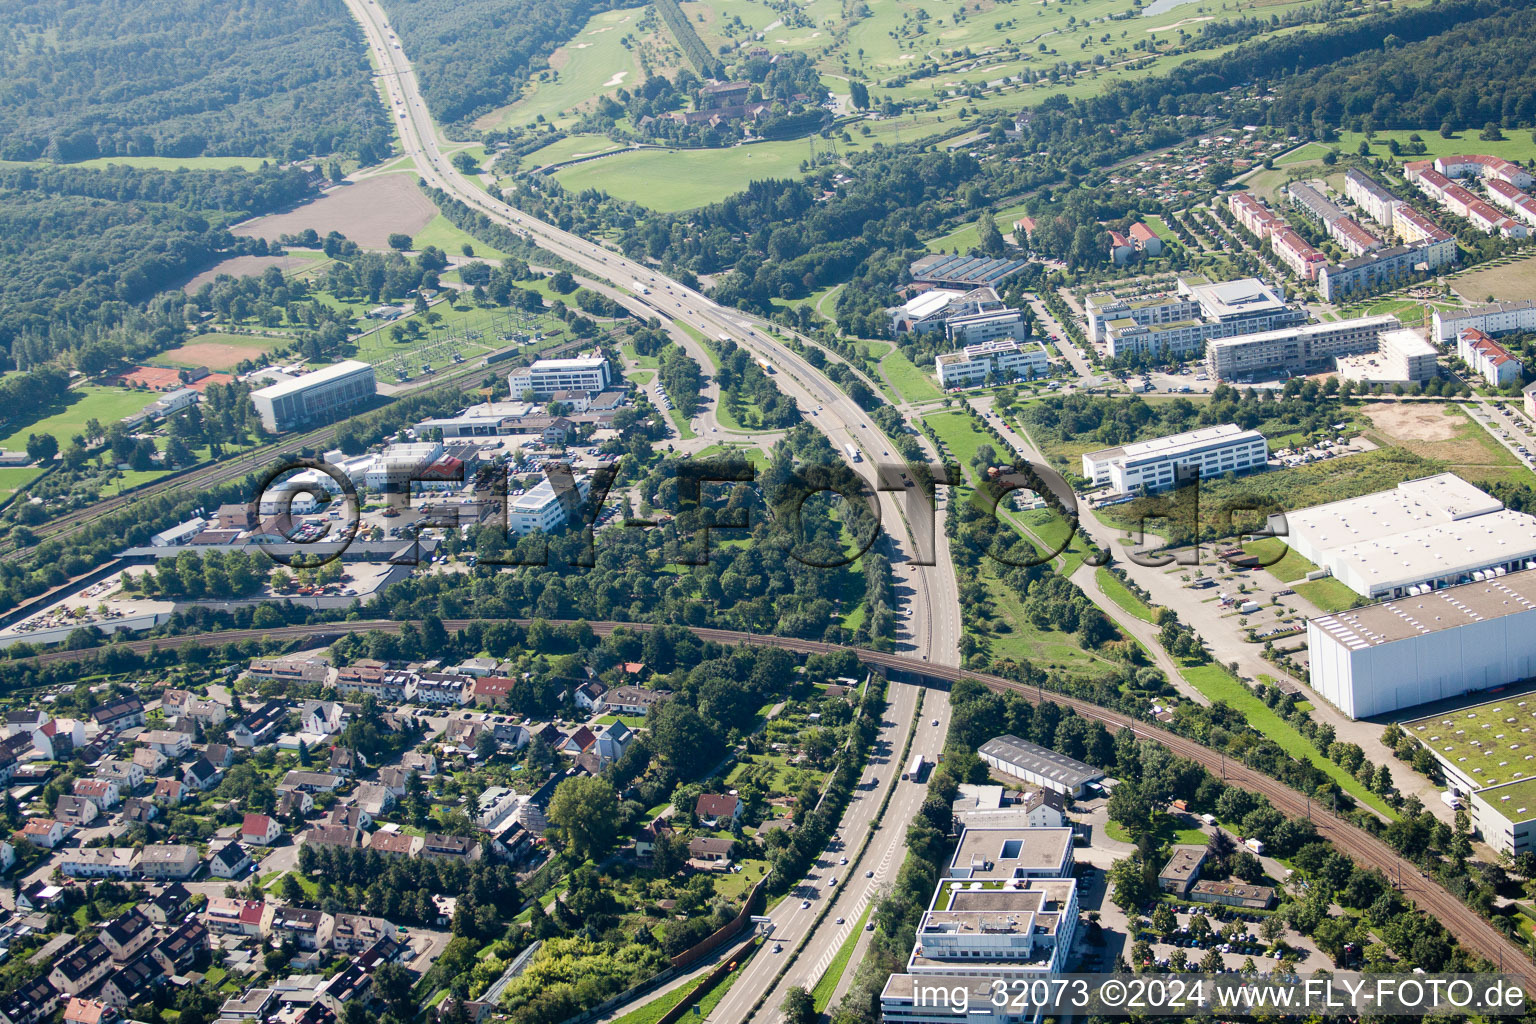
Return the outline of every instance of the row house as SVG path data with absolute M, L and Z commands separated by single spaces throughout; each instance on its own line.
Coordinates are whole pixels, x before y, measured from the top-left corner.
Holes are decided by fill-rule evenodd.
M 181 975 L 195 964 L 199 955 L 209 947 L 209 932 L 206 926 L 195 917 L 182 923 L 173 931 L 157 943 L 150 954 L 169 975 Z
M 101 999 L 119 1008 L 142 1004 L 151 1000 L 155 989 L 166 980 L 164 971 L 158 962 L 150 955 L 146 954 L 129 964 L 113 971 L 103 984 L 100 993 Z
M 451 673 L 430 673 L 418 676 L 415 681 L 413 691 L 407 694 L 407 698 L 419 704 L 441 706 L 461 706 L 470 702 L 471 678 Z
M 139 872 L 139 852 L 131 848 L 95 847 L 69 849 L 59 858 L 58 867 L 63 874 L 78 878 L 107 878 L 128 879 Z
M 113 960 L 119 964 L 127 963 L 135 958 L 139 952 L 151 943 L 154 937 L 154 924 L 145 914 L 133 909 L 106 923 L 99 931 L 98 938 L 108 949 Z
M 263 745 L 274 739 L 287 718 L 288 708 L 280 702 L 273 701 L 241 720 L 229 729 L 229 736 L 237 746 L 247 748 Z
M 146 725 L 146 712 L 143 702 L 136 696 L 128 695 L 111 700 L 91 710 L 90 714 L 93 722 L 103 730 L 120 730 Z
M 84 944 L 76 944 L 57 955 L 53 967 L 48 976 L 48 980 L 59 992 L 73 996 L 97 984 L 113 967 L 111 953 L 103 942 L 94 939 Z
M 196 873 L 201 863 L 196 847 L 178 844 L 157 844 L 146 846 L 141 850 L 140 867 L 142 875 L 148 880 L 184 880 Z
M 334 918 L 332 933 L 332 947 L 337 953 L 350 954 L 362 952 L 381 939 L 393 936 L 396 932 L 396 927 L 383 918 L 352 914 L 336 914 Z

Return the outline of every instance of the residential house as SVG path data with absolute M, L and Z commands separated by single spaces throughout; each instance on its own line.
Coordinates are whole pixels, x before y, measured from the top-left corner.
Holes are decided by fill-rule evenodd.
M 66 849 L 58 861 L 58 868 L 65 875 L 78 878 L 112 878 L 125 879 L 137 874 L 139 869 L 139 855 L 137 850 L 130 848 L 99 847 L 85 848 Z
M 408 948 L 387 936 L 379 939 L 318 987 L 317 996 L 319 1002 L 339 1017 L 344 1013 L 346 1005 L 353 1000 L 369 1000 L 373 972 L 379 965 L 398 959 Z
M 302 731 L 307 734 L 320 735 L 333 735 L 342 731 L 345 715 L 341 704 L 333 701 L 321 701 L 309 700 L 302 705 Z
M 438 765 L 436 757 L 431 752 L 408 751 L 400 757 L 400 768 L 407 770 L 414 770 L 425 776 L 437 775 Z
M 75 997 L 68 1001 L 62 1017 L 63 1024 L 110 1024 L 117 1018 L 117 1009 L 110 1004 L 97 1000 Z
M 129 962 L 154 939 L 154 923 L 136 908 L 117 917 L 103 925 L 97 936 L 108 949 L 113 960 L 120 964 Z
M 379 784 L 385 787 L 392 796 L 397 799 L 405 797 L 411 778 L 416 774 L 412 769 L 391 766 L 380 769 L 379 774 Z
M 470 689 L 471 677 L 448 673 L 428 673 L 418 676 L 412 698 L 416 703 L 433 706 L 460 706 L 470 702 Z
M 192 747 L 192 736 L 188 733 L 172 730 L 152 730 L 140 734 L 139 740 L 170 759 L 178 759 L 186 754 Z
M 16 859 L 15 847 L 9 841 L 0 841 L 0 872 L 8 871 L 14 866 Z
M 605 713 L 617 715 L 638 716 L 646 715 L 651 709 L 672 696 L 672 692 L 668 690 L 653 690 L 631 685 L 623 685 L 609 690 L 603 697 L 603 709 Z
M 195 874 L 201 863 L 196 848 L 188 845 L 155 844 L 146 846 L 141 851 L 140 868 L 145 878 L 151 880 L 184 880 Z
M 563 753 L 574 755 L 586 750 L 596 742 L 596 735 L 586 725 L 579 727 L 568 736 L 558 749 Z
M 60 844 L 67 833 L 65 826 L 56 820 L 47 818 L 31 818 L 17 834 L 22 839 L 36 846 L 51 850 Z
M 282 836 L 281 826 L 270 816 L 260 814 L 248 813 L 244 815 L 239 837 L 242 842 L 259 846 L 270 846 Z
M 389 788 L 381 783 L 371 782 L 359 785 L 355 796 L 356 806 L 371 816 L 376 817 L 388 811 L 396 805 L 396 798 Z
M 48 1018 L 59 1003 L 60 994 L 45 977 L 39 976 L 24 982 L 8 995 L 0 998 L 0 1021 L 4 1024 L 35 1024 Z
M 71 996 L 76 995 L 99 982 L 112 969 L 112 959 L 109 949 L 100 941 L 94 939 L 86 943 L 73 945 L 55 956 L 53 968 L 48 975 L 49 982 L 60 992 Z
M 231 745 L 220 743 L 206 744 L 203 755 L 205 759 L 221 770 L 226 770 L 234 764 L 233 751 Z
M 361 845 L 361 832 L 358 828 L 343 826 L 314 826 L 301 834 L 300 841 L 318 847 L 330 847 L 346 849 L 355 849 Z
M 255 658 L 250 661 L 247 674 L 253 680 L 266 680 L 309 685 L 324 685 L 329 680 L 330 666 L 322 656 L 313 652 L 301 652 L 289 656 L 277 658 Z
M 243 877 L 250 869 L 253 862 L 247 850 L 238 842 L 232 841 L 225 844 L 212 854 L 209 863 L 209 872 L 214 878 L 231 879 Z
M 382 829 L 371 833 L 366 838 L 365 843 L 368 848 L 383 856 L 397 856 L 414 857 L 419 853 L 424 841 L 419 837 Z
M 140 904 L 140 908 L 156 925 L 164 927 L 180 920 L 186 911 L 192 894 L 186 887 L 177 882 L 171 882 L 162 888 L 145 902 Z
M 175 779 L 160 779 L 156 781 L 151 798 L 155 803 L 174 807 L 180 805 L 187 797 L 187 788 L 182 781 Z
M 311 794 L 302 790 L 293 789 L 279 791 L 276 807 L 277 816 L 286 821 L 291 822 L 302 819 L 314 811 L 314 800 Z
M 577 707 L 594 714 L 602 711 L 604 707 L 604 695 L 607 691 L 606 685 L 596 680 L 591 680 L 577 687 L 573 694 L 573 700 Z
M 291 940 L 301 949 L 310 951 L 329 948 L 334 927 L 334 918 L 330 914 L 316 910 L 268 904 L 262 926 L 263 935 L 275 940 L 284 942 Z
M 146 725 L 146 711 L 143 703 L 138 697 L 130 695 L 117 698 L 92 709 L 90 713 L 92 720 L 103 730 L 117 730 Z
M 118 784 L 112 780 L 93 778 L 76 779 L 72 787 L 72 794 L 89 800 L 102 810 L 109 810 L 117 806 L 120 801 Z
M 628 748 L 635 738 L 635 732 L 621 721 L 615 721 L 601 728 L 596 735 L 596 753 L 601 765 L 605 766 L 618 760 Z
M 19 910 L 36 911 L 47 911 L 62 898 L 64 891 L 62 887 L 41 881 L 35 881 L 21 890 L 16 896 L 16 905 Z
M 339 786 L 342 780 L 336 775 L 328 773 L 298 770 L 287 772 L 279 786 L 279 790 L 296 790 L 314 794 L 332 792 Z
M 642 859 L 649 859 L 653 853 L 657 842 L 661 836 L 674 834 L 674 829 L 667 818 L 657 818 L 642 827 L 635 843 L 635 854 Z
M 281 702 L 273 701 L 238 722 L 228 730 L 228 735 L 238 747 L 250 748 L 261 745 L 273 740 L 287 717 L 288 709 Z
M 724 827 L 729 828 L 740 816 L 742 808 L 739 798 L 733 794 L 701 794 L 696 801 L 695 814 L 702 824 L 710 828 Z
M 247 988 L 246 990 L 225 1000 L 219 1011 L 219 1020 L 254 1021 L 265 1021 L 271 1018 L 280 1008 L 276 994 L 272 988 Z
M 94 774 L 98 778 L 106 779 L 117 783 L 121 791 L 132 793 L 144 780 L 146 776 L 143 768 L 130 760 L 110 759 L 99 763 Z
M 696 868 L 706 870 L 727 870 L 731 863 L 731 854 L 734 844 L 732 840 L 721 837 L 710 837 L 700 836 L 689 841 L 688 848 L 690 865 Z
M 180 975 L 196 964 L 198 957 L 209 947 L 209 930 L 199 919 L 191 918 L 184 922 L 157 943 L 150 954 L 169 975 Z
M 424 835 L 419 855 L 423 857 L 433 857 L 472 862 L 480 859 L 482 852 L 481 844 L 475 838 L 431 833 Z
M 200 756 L 185 768 L 182 774 L 182 781 L 185 787 L 189 790 L 201 792 L 209 790 L 218 784 L 222 775 L 221 771 L 203 757 Z
M 209 897 L 203 919 L 209 931 L 216 935 L 231 934 L 249 936 L 256 936 L 262 934 L 262 924 L 265 912 L 265 905 L 262 901 L 238 899 L 220 896 Z
M 184 722 L 195 727 L 208 728 L 223 724 L 229 714 L 226 706 L 215 701 L 189 697 L 180 706 L 177 716 L 177 724 L 180 725 Z
M 160 772 L 170 761 L 165 755 L 150 747 L 139 747 L 134 750 L 131 761 L 145 771 L 146 776 L 150 776 Z
M 100 811 L 96 804 L 86 798 L 69 795 L 58 797 L 55 807 L 54 814 L 56 820 L 69 827 L 83 827 L 91 825 L 100 815 Z
M 516 682 L 513 678 L 498 676 L 486 676 L 475 679 L 471 686 L 471 696 L 474 703 L 481 706 L 502 707 L 507 704 Z
M 165 971 L 151 955 L 147 954 L 126 965 L 113 970 L 103 983 L 100 993 L 102 999 L 120 1008 L 138 1005 L 151 1000 L 155 988 L 165 980 Z
M 353 748 L 342 746 L 331 747 L 328 764 L 328 769 L 332 774 L 345 778 L 352 778 L 361 770 L 367 767 L 366 761 L 362 755 Z
M 336 914 L 332 934 L 332 947 L 337 953 L 348 954 L 361 952 L 382 938 L 393 936 L 396 930 L 392 924 L 383 918 L 352 914 Z
M 335 804 L 325 817 L 323 824 L 356 829 L 365 832 L 373 827 L 373 816 L 357 803 L 355 799 L 348 799 L 347 801 Z

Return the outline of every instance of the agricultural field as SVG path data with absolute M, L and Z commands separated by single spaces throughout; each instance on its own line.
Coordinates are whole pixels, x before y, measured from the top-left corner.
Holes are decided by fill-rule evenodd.
M 370 177 L 334 190 L 292 210 L 253 219 L 232 228 L 234 234 L 276 241 L 280 236 L 301 234 L 305 229 L 312 229 L 323 236 L 334 230 L 365 248 L 388 249 L 388 236 L 393 233 L 417 234 L 438 214 L 436 208 L 417 186 L 414 175 L 390 173 Z
M 85 385 L 70 390 L 65 400 L 57 404 L 44 416 L 28 424 L 13 428 L 8 436 L 0 436 L 0 449 L 24 450 L 28 434 L 52 433 L 60 442 L 61 449 L 76 434 L 83 433 L 87 421 L 94 418 L 106 427 L 144 408 L 161 396 L 157 392 L 93 385 Z
M 314 250 L 294 249 L 281 256 L 237 256 L 224 260 L 189 280 L 184 287 L 185 292 L 192 295 L 205 284 L 211 283 L 222 274 L 237 278 L 260 275 L 269 267 L 277 267 L 286 277 L 306 273 L 311 273 L 331 262 L 324 253 Z

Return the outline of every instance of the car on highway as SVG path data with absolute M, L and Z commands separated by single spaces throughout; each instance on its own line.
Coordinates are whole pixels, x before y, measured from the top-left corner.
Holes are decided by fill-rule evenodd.
M 776 954 L 781 953 L 783 949 L 782 944 L 775 944 L 772 949 L 772 952 Z
M 874 870 L 867 870 L 865 877 L 868 878 L 874 878 L 875 874 Z
M 836 925 L 843 925 L 845 922 L 845 918 L 841 917 L 838 917 L 835 922 Z
M 940 725 L 939 719 L 936 718 L 931 721 L 932 726 L 936 727 Z

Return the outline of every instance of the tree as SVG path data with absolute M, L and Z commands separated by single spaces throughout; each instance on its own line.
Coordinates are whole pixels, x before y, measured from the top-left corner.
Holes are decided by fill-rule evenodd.
M 1480 140 L 1485 141 L 1503 141 L 1505 136 L 1497 122 L 1489 121 L 1484 126 L 1479 135 Z
M 25 447 L 28 457 L 35 462 L 49 462 L 57 455 L 60 446 L 55 436 L 48 433 L 28 435 Z
M 562 781 L 556 788 L 547 812 L 548 823 L 556 827 L 563 848 L 579 860 L 600 857 L 612 848 L 619 832 L 619 806 L 616 792 L 611 784 L 601 778 L 573 778 Z
M 818 1017 L 811 994 L 803 987 L 797 986 L 792 988 L 785 998 L 781 1008 L 785 1024 L 814 1024 Z
M 850 81 L 850 101 L 855 108 L 862 110 L 869 108 L 869 95 L 867 86 L 863 83 L 858 81 Z
M 409 234 L 401 233 L 391 233 L 388 237 L 388 243 L 390 247 L 396 250 L 403 251 L 410 250 L 413 246 L 413 239 Z

